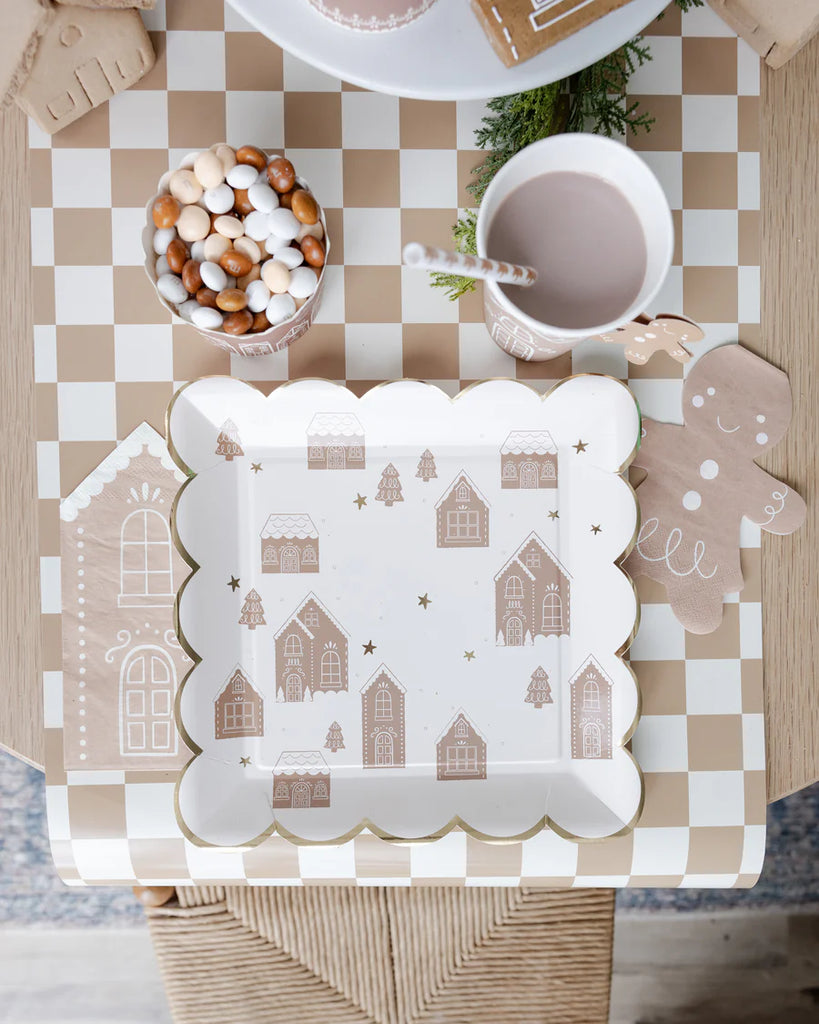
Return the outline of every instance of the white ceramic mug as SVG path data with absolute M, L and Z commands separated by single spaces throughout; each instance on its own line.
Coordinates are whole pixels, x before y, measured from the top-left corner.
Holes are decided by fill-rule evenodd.
M 580 329 L 561 328 L 539 321 L 518 308 L 495 282 L 484 282 L 484 311 L 486 325 L 494 341 L 502 348 L 517 358 L 534 361 L 551 359 L 568 351 L 584 339 L 615 330 L 642 313 L 654 300 L 668 273 L 674 248 L 673 222 L 666 197 L 655 175 L 640 157 L 622 143 L 592 134 L 569 133 L 550 137 L 526 147 L 505 164 L 495 176 L 487 189 L 478 212 L 476 239 L 478 256 L 491 258 L 493 254 L 487 252 L 487 240 L 491 223 L 501 205 L 511 192 L 533 178 L 551 172 L 574 172 L 596 176 L 616 187 L 628 200 L 639 220 L 646 244 L 646 269 L 642 286 L 633 302 L 615 321 Z

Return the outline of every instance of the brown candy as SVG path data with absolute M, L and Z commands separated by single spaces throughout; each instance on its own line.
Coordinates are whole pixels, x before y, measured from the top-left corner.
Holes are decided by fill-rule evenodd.
M 325 252 L 323 244 L 317 239 L 307 235 L 300 243 L 302 252 L 306 263 L 313 267 L 322 267 L 325 262 Z
M 237 278 L 242 277 L 250 272 L 253 264 L 250 258 L 243 253 L 232 248 L 225 251 L 219 259 L 219 264 L 225 272 Z
M 243 290 L 236 288 L 226 288 L 219 292 L 216 297 L 216 304 L 219 309 L 228 312 L 243 311 L 247 304 L 247 296 Z
M 203 286 L 203 282 L 200 272 L 200 265 L 198 261 L 190 259 L 184 265 L 182 271 L 182 281 L 187 291 L 191 294 L 197 294 Z
M 212 289 L 204 287 L 198 290 L 195 296 L 198 303 L 202 306 L 213 308 L 217 308 L 217 293 Z
M 189 251 L 187 245 L 182 240 L 177 238 L 170 243 L 166 252 L 166 257 L 170 270 L 175 273 L 181 274 L 183 268 L 189 257 Z
M 240 335 L 246 333 L 253 326 L 254 318 L 253 314 L 245 308 L 231 313 L 223 319 L 222 330 L 227 333 L 233 335 Z
M 259 311 L 253 317 L 253 323 L 251 329 L 254 332 L 266 330 L 271 326 L 265 312 L 266 311 Z
M 245 216 L 250 213 L 255 209 L 248 197 L 248 193 L 247 189 L 234 189 L 234 209 L 236 213 Z
M 264 170 L 267 163 L 267 159 L 264 153 L 255 146 L 245 145 L 236 150 L 236 162 L 242 164 L 248 164 L 253 166 L 259 171 Z
M 248 274 L 241 277 L 237 278 L 237 287 L 246 290 L 249 284 L 261 277 L 261 268 L 260 264 L 256 263 L 251 268 Z
M 317 223 L 319 216 L 319 212 L 317 203 L 312 194 L 303 189 L 297 189 L 292 192 L 291 207 L 293 213 L 301 223 L 311 225 Z
M 152 210 L 152 215 L 154 223 L 160 229 L 172 227 L 177 223 L 181 212 L 181 205 L 174 197 L 169 194 L 165 194 L 158 197 L 154 202 Z
M 277 192 L 282 193 L 288 192 L 294 187 L 296 180 L 295 168 L 291 162 L 284 157 L 274 157 L 267 166 L 267 175 L 269 183 Z
M 291 209 L 292 205 L 293 189 L 288 192 L 282 193 L 279 195 L 280 207 L 287 209 Z

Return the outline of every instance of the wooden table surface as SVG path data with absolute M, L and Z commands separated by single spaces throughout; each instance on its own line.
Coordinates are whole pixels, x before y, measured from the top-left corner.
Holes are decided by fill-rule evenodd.
M 764 462 L 765 467 L 801 492 L 808 503 L 807 525 L 790 538 L 763 536 L 763 624 L 768 750 L 768 794 L 771 801 L 819 779 L 819 709 L 816 660 L 810 644 L 819 609 L 819 494 L 817 483 L 819 420 L 814 410 L 819 403 L 819 201 L 816 194 L 819 164 L 819 109 L 813 100 L 819 90 L 819 38 L 784 68 L 774 72 L 763 65 L 761 119 L 762 251 L 762 324 L 760 353 L 789 373 L 794 395 L 794 419 L 786 439 Z M 5 371 L 0 379 L 3 430 L 0 439 L 0 559 L 4 600 L 0 609 L 0 746 L 38 767 L 44 762 L 39 647 L 39 594 L 30 263 L 28 157 L 24 117 L 15 107 L 0 117 L 0 259 L 5 270 L 0 299 L 1 344 Z

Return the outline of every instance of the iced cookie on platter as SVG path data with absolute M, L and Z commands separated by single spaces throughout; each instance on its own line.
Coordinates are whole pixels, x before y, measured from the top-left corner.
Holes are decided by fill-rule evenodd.
M 372 32 L 388 31 L 402 27 L 415 20 L 432 6 L 435 0 L 308 0 L 311 4 L 327 18 L 345 27 L 361 31 Z

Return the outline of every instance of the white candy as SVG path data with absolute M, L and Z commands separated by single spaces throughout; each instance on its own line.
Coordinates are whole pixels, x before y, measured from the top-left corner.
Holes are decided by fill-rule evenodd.
M 272 254 L 275 260 L 285 264 L 291 270 L 301 265 L 304 261 L 304 257 L 301 251 L 294 247 L 286 247 L 277 250 Z
M 201 262 L 207 258 L 205 254 L 205 240 L 197 240 L 191 244 L 190 250 L 191 258 L 199 262 Z
M 180 278 L 172 274 L 165 274 L 157 279 L 157 291 L 167 300 L 175 304 L 181 304 L 188 300 L 188 293 L 183 284 Z
M 246 216 L 243 221 L 244 233 L 249 237 L 257 241 L 261 241 L 267 238 L 270 232 L 268 225 L 269 215 L 259 211 L 254 211 Z
M 196 299 L 189 299 L 178 306 L 177 311 L 180 316 L 188 322 L 192 322 L 192 316 L 193 312 L 201 308 Z
M 158 278 L 171 272 L 166 256 L 164 255 L 158 257 L 155 266 L 156 277 Z
M 154 252 L 158 255 L 164 255 L 167 251 L 168 247 L 175 237 L 177 233 L 174 227 L 156 229 L 153 238 L 153 246 Z
M 199 269 L 202 280 L 205 286 L 217 292 L 223 290 L 227 285 L 227 276 L 222 267 L 212 262 L 206 261 L 201 263 Z
M 279 207 L 279 199 L 277 193 L 267 184 L 257 182 L 249 187 L 248 192 L 248 199 L 258 212 L 269 213 Z
M 281 207 L 272 211 L 268 216 L 267 221 L 269 234 L 274 234 L 289 241 L 296 237 L 299 231 L 301 224 L 291 210 Z
M 316 275 L 312 268 L 308 267 L 298 267 L 291 271 L 289 290 L 290 294 L 296 298 L 307 298 L 315 292 L 318 283 Z
M 205 191 L 203 198 L 206 208 L 213 213 L 221 215 L 230 211 L 233 207 L 235 199 L 233 189 L 227 184 L 223 182 L 216 187 Z
M 265 310 L 271 298 L 271 292 L 265 283 L 258 279 L 249 283 L 246 289 L 247 307 L 251 312 L 256 313 Z
M 270 234 L 266 240 L 264 246 L 267 252 L 272 255 L 283 248 L 287 248 L 291 239 L 286 239 L 274 234 Z
M 187 154 L 179 163 L 179 169 L 193 169 L 196 160 L 200 155 L 200 151 L 194 151 Z
M 227 172 L 227 182 L 233 189 L 247 189 L 257 181 L 257 172 L 256 168 L 248 164 L 237 164 Z
M 288 319 L 296 312 L 296 304 L 293 296 L 286 293 L 272 295 L 266 309 L 266 316 L 271 325 L 276 325 L 281 323 Z
M 195 326 L 205 329 L 217 330 L 222 327 L 223 317 L 220 311 L 211 307 L 200 306 L 197 310 L 193 311 L 191 319 Z

